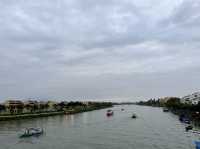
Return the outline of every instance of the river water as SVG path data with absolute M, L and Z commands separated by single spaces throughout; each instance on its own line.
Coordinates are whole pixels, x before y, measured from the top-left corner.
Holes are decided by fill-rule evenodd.
M 199 136 L 185 131 L 185 125 L 180 123 L 177 116 L 170 113 L 166 113 L 162 112 L 162 109 L 142 106 L 129 105 L 131 106 L 117 106 L 113 107 L 114 113 L 114 117 L 106 117 L 106 109 L 72 115 L 57 116 L 13 121 L 8 121 L 0 122 L 0 149 L 190 149 L 195 148 L 192 141 L 199 139 Z M 39 137 L 33 137 L 21 139 L 18 136 L 20 130 L 29 127 L 43 127 L 46 133 Z M 136 113 L 138 116 L 137 120 L 131 118 L 132 113 Z M 126 110 L 121 111 L 121 107 Z

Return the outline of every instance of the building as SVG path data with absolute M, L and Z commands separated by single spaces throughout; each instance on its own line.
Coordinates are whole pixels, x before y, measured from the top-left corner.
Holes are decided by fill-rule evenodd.
M 18 100 L 8 100 L 4 102 L 4 105 L 7 107 L 9 107 L 14 106 L 12 107 L 23 106 L 24 105 L 22 101 Z
M 82 102 L 84 105 L 89 106 L 90 102 L 86 101 Z
M 191 104 L 196 105 L 200 102 L 200 92 L 196 92 L 190 95 L 185 96 L 181 98 L 181 103 L 187 104 Z
M 47 103 L 49 110 L 55 110 L 56 107 L 58 103 L 54 101 L 47 101 Z
M 38 101 L 34 100 L 26 100 L 25 102 L 24 100 L 24 105 L 25 109 L 24 107 L 24 112 L 32 112 L 38 110 L 39 106 L 38 105 Z
M 24 101 L 24 105 L 26 106 L 35 107 L 33 106 L 38 106 L 38 101 L 34 100 L 26 100 L 28 101 Z
M 18 100 L 7 100 L 6 102 L 5 100 L 4 106 L 6 107 L 7 111 L 9 111 L 11 113 L 16 113 L 24 111 L 23 110 L 24 105 L 22 101 Z
M 38 101 L 39 108 L 40 107 L 47 107 L 48 103 L 45 101 Z

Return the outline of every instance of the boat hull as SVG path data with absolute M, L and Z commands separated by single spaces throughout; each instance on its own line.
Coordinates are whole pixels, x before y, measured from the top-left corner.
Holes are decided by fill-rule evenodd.
M 18 137 L 23 138 L 34 136 L 39 136 L 43 134 L 45 132 L 41 129 L 39 129 L 37 130 L 35 129 L 34 131 L 27 133 L 22 134 Z

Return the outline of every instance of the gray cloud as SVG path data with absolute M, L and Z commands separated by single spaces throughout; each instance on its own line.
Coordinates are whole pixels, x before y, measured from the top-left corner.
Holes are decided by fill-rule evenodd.
M 200 31 L 199 24 L 200 2 L 193 0 L 137 0 L 133 1 L 127 0 L 124 1 L 116 0 L 107 1 L 103 0 L 92 1 L 94 0 L 70 0 L 66 1 L 56 0 L 52 1 L 48 0 L 39 1 L 39 0 L 30 1 L 18 0 L 15 2 L 11 0 L 0 0 L 0 99 L 3 100 L 9 98 L 25 98 L 29 97 L 42 98 L 69 99 L 106 99 L 127 100 L 142 99 L 161 96 L 174 95 L 180 96 L 199 89 L 199 72 L 200 62 L 199 58 L 200 52 Z

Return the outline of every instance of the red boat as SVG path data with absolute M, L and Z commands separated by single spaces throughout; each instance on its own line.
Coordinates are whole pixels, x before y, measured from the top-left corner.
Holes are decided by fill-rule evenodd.
M 107 116 L 112 116 L 114 113 L 112 110 L 107 110 Z

